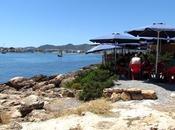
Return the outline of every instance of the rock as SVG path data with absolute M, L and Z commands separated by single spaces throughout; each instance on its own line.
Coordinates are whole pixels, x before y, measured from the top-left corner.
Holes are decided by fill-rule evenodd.
M 31 95 L 27 97 L 22 100 L 21 104 L 27 106 L 32 107 L 34 109 L 41 109 L 44 105 L 44 101 L 43 101 L 37 96 L 35 95 Z
M 75 97 L 75 95 L 73 91 L 68 89 L 62 89 L 60 94 L 64 97 Z
M 175 93 L 171 93 L 170 97 L 171 96 L 173 98 L 175 98 Z
M 4 99 L 8 99 L 9 98 L 8 94 L 1 94 L 0 92 L 0 100 Z
M 18 90 L 24 87 L 27 88 L 33 87 L 32 86 L 36 83 L 32 80 L 30 80 L 23 77 L 14 77 L 16 78 L 12 78 L 7 84 L 11 87 L 16 88 L 14 89 Z
M 150 130 L 157 130 L 159 129 L 155 127 L 151 127 Z
M 23 99 L 21 103 L 21 107 L 19 109 L 23 117 L 27 115 L 29 113 L 34 109 L 42 109 L 44 105 L 44 101 L 41 100 L 38 96 L 34 95 L 31 95 Z
M 103 92 L 103 96 L 107 98 L 107 97 L 111 97 L 111 96 L 113 92 L 112 93 L 112 88 L 107 88 L 109 89 L 104 89 Z
M 11 118 L 15 119 L 21 117 L 22 117 L 21 113 L 18 109 L 13 109 L 15 110 L 11 110 L 10 114 L 11 112 L 10 116 L 11 114 Z
M 47 84 L 49 85 L 45 85 L 40 88 L 41 91 L 44 91 L 55 88 L 55 84 Z
M 22 128 L 22 124 L 21 126 L 18 122 L 14 122 L 10 124 L 9 129 L 12 130 L 21 130 Z
M 48 112 L 61 112 L 67 109 L 71 109 L 76 108 L 82 103 L 80 101 L 74 98 L 60 98 L 62 99 L 57 99 L 50 101 L 49 100 L 46 104 L 45 102 L 44 109 Z
M 130 89 L 126 89 L 125 91 L 131 94 L 141 94 L 141 89 L 135 88 L 128 88 Z
M 6 102 L 2 104 L 5 105 L 3 106 L 11 107 L 15 106 L 20 105 L 20 101 L 18 100 L 12 99 L 10 100 L 6 100 Z
M 27 121 L 31 121 L 29 122 L 36 121 L 43 121 L 51 118 L 53 116 L 51 114 L 47 114 L 45 110 L 41 109 L 43 110 L 34 110 L 30 113 L 29 114 L 27 117 Z
M 133 94 L 129 94 L 131 95 L 131 99 L 134 100 L 142 100 L 143 99 L 143 95 L 140 93 L 131 93 Z
M 121 97 L 122 100 L 126 101 L 131 100 L 131 97 L 129 93 L 127 92 L 122 92 Z
M 8 85 L 4 84 L 0 84 L 0 93 L 4 93 L 3 92 L 8 90 L 11 89 Z
M 40 74 L 42 75 L 37 75 L 31 78 L 33 80 L 36 82 L 48 81 L 50 79 L 45 75 Z
M 39 89 L 43 87 L 41 86 L 44 86 L 48 84 L 46 81 L 41 81 L 43 82 L 37 82 L 32 88 L 34 91 Z
M 108 88 L 104 89 L 104 92 L 111 93 L 121 93 L 125 90 L 124 89 L 118 88 Z
M 113 88 L 112 92 L 119 93 L 121 93 L 126 90 L 123 89 L 121 88 Z
M 157 96 L 155 91 L 153 90 L 142 90 L 141 92 L 142 94 L 144 99 L 157 99 Z
M 13 82 L 19 82 L 27 79 L 23 77 L 15 77 L 11 79 L 8 81 Z
M 33 108 L 31 108 L 28 106 L 22 106 L 19 108 L 20 114 L 21 112 L 22 117 L 24 117 L 31 112 L 32 112 Z
M 119 101 L 121 98 L 121 94 L 119 93 L 115 94 L 117 93 L 113 93 L 110 98 L 111 101 L 114 102 Z
M 47 82 L 50 84 L 54 84 L 56 87 L 60 87 L 59 86 L 61 82 L 64 78 L 65 77 L 61 74 L 59 75 L 58 75 L 54 78 Z
M 114 93 L 118 94 L 116 93 L 121 93 L 125 90 L 124 89 L 118 88 L 107 88 L 103 90 L 103 96 L 106 97 L 112 97 L 110 96 Z

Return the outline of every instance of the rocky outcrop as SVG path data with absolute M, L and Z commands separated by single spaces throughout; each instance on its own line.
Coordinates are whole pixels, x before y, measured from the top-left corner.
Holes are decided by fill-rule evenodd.
M 50 76 L 42 75 L 37 75 L 33 77 L 29 78 L 21 77 L 15 77 L 11 79 L 6 83 L 2 84 L 0 84 L 0 117 L 2 113 L 6 113 L 2 115 L 5 117 L 2 122 L 21 121 L 40 121 L 52 118 L 53 117 L 52 113 L 55 111 L 57 112 L 63 109 L 67 109 L 70 108 L 75 105 L 75 106 L 79 105 L 73 100 L 78 100 L 74 97 L 77 95 L 78 91 L 72 90 L 67 88 L 63 88 L 64 84 L 73 80 L 78 76 L 82 76 L 85 72 L 90 70 L 94 68 L 93 66 L 89 66 L 91 67 L 84 68 L 72 73 L 67 74 L 63 75 L 62 74 Z M 58 100 L 60 99 L 61 101 L 66 98 L 69 98 L 70 100 L 63 101 L 63 104 L 59 103 L 53 103 L 53 100 Z M 8 121 L 6 121 L 6 117 L 8 117 Z M 1 121 L 1 117 L 0 118 Z
M 135 100 L 150 99 L 154 100 L 157 99 L 157 96 L 155 91 L 153 90 L 143 90 L 136 88 L 120 89 L 122 88 L 106 88 L 108 89 L 104 89 L 103 93 L 104 97 L 110 98 L 110 100 L 114 102 L 115 101 L 117 101 L 121 99 L 122 100 L 126 101 L 131 100 Z
M 32 79 L 28 79 L 23 77 L 17 77 L 10 79 L 11 80 L 7 83 L 5 83 L 11 87 L 16 88 L 14 89 L 18 90 L 22 88 L 25 87 L 25 89 L 29 88 L 35 85 L 35 83 Z
M 44 105 L 44 101 L 41 100 L 38 96 L 34 95 L 31 95 L 25 98 L 21 101 L 21 107 L 19 109 L 23 117 L 25 116 L 33 110 L 36 109 L 42 109 Z

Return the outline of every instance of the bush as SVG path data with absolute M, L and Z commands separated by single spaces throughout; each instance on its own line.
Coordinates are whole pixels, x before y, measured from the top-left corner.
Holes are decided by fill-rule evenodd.
M 90 70 L 84 73 L 83 75 L 79 76 L 74 80 L 66 84 L 65 87 L 68 88 L 79 90 L 83 90 L 79 93 L 79 99 L 85 101 L 93 100 L 94 99 L 98 98 L 102 96 L 103 90 L 104 88 L 108 88 L 114 85 L 113 82 L 114 79 L 117 79 L 117 77 L 113 72 L 108 69 L 106 69 L 106 66 L 102 65 L 103 66 L 98 66 L 97 69 L 94 70 Z
M 99 85 L 101 84 L 97 82 L 88 82 L 90 83 L 86 83 L 82 90 L 84 91 L 80 92 L 79 97 L 80 100 L 86 101 L 93 100 L 102 96 L 103 87 Z
M 71 87 L 73 89 L 80 90 L 81 88 L 81 84 L 79 83 L 73 83 Z

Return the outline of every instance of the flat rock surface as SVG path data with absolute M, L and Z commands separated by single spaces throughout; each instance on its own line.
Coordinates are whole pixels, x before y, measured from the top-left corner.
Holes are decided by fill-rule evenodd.
M 174 99 L 171 95 L 174 91 L 175 93 L 175 85 L 173 84 L 161 84 L 163 83 L 155 84 L 144 81 L 130 80 L 128 81 L 124 80 L 120 80 L 117 82 L 115 82 L 115 86 L 113 87 L 122 88 L 137 88 L 144 89 L 155 90 L 156 94 L 157 94 L 158 98 L 156 101 L 158 102 L 156 103 L 163 104 L 175 104 Z
M 86 112 L 84 116 L 72 115 L 58 118 L 49 120 L 42 122 L 32 123 L 30 122 L 26 123 L 22 123 L 23 130 L 75 130 L 127 130 L 149 130 L 152 128 L 156 128 L 162 130 L 170 130 L 175 128 L 175 116 L 173 116 L 173 114 L 175 115 L 175 111 L 170 113 L 169 112 L 165 112 L 159 111 L 151 107 L 155 102 L 156 101 L 148 100 L 145 100 L 137 102 L 131 101 L 120 101 L 112 104 L 113 108 L 111 109 L 112 115 L 104 116 L 106 115 L 98 115 L 88 112 Z

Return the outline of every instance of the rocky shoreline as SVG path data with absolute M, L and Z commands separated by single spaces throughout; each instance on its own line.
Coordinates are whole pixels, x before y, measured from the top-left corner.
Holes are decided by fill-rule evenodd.
M 57 112 L 64 108 L 70 108 L 76 106 L 80 104 L 80 101 L 76 100 L 76 95 L 79 91 L 68 89 L 63 87 L 65 83 L 70 81 L 81 75 L 85 72 L 96 68 L 96 66 L 94 65 L 90 65 L 79 70 L 68 74 L 62 74 L 50 76 L 42 75 L 37 75 L 33 77 L 29 78 L 21 77 L 15 77 L 11 79 L 7 82 L 0 85 L 0 125 L 1 123 L 5 124 L 11 122 L 18 121 L 16 122 L 27 121 L 40 121 L 49 119 L 54 117 L 54 112 Z M 61 104 L 62 101 L 64 101 L 64 104 Z
M 112 107 L 110 111 L 112 115 L 105 116 L 97 115 L 93 113 L 89 113 L 89 110 L 85 112 L 80 109 L 84 103 L 78 100 L 77 96 L 80 90 L 76 90 L 65 88 L 64 85 L 68 82 L 72 81 L 78 76 L 80 76 L 87 72 L 87 71 L 96 69 L 98 67 L 95 65 L 90 65 L 79 70 L 68 74 L 62 74 L 50 76 L 42 75 L 37 75 L 30 78 L 20 77 L 15 77 L 11 79 L 7 82 L 0 85 L 0 129 L 2 130 L 11 129 L 15 130 L 26 129 L 58 129 L 74 130 L 74 126 L 76 130 L 87 129 L 129 129 L 146 128 L 151 130 L 153 129 L 157 130 L 159 128 L 170 128 L 170 130 L 174 130 L 175 126 L 173 125 L 175 122 L 174 109 L 173 105 L 170 110 L 167 111 L 167 105 L 165 106 L 166 108 L 162 108 L 162 104 L 157 104 L 157 97 L 159 101 L 160 95 L 158 89 L 153 89 L 157 87 L 150 84 L 151 87 L 144 87 L 147 83 L 141 83 L 138 81 L 117 81 L 115 86 L 111 88 L 107 88 L 103 90 L 103 96 L 106 98 L 101 100 L 109 101 Z M 76 112 L 80 114 L 75 114 L 68 116 L 60 116 L 60 113 L 64 112 L 64 110 L 68 110 L 75 109 L 79 108 Z M 91 106 L 96 107 L 103 108 L 104 104 L 99 103 Z M 44 123 L 52 125 L 54 126 L 47 126 L 47 128 L 44 127 Z M 85 121 L 89 120 L 92 124 L 90 125 Z M 66 129 L 65 125 L 61 125 L 67 122 Z M 160 89 L 161 91 L 165 91 L 164 89 Z M 163 122 L 167 122 L 163 125 L 162 124 Z M 103 125 L 98 126 L 99 123 Z M 172 101 L 174 98 L 172 95 Z

